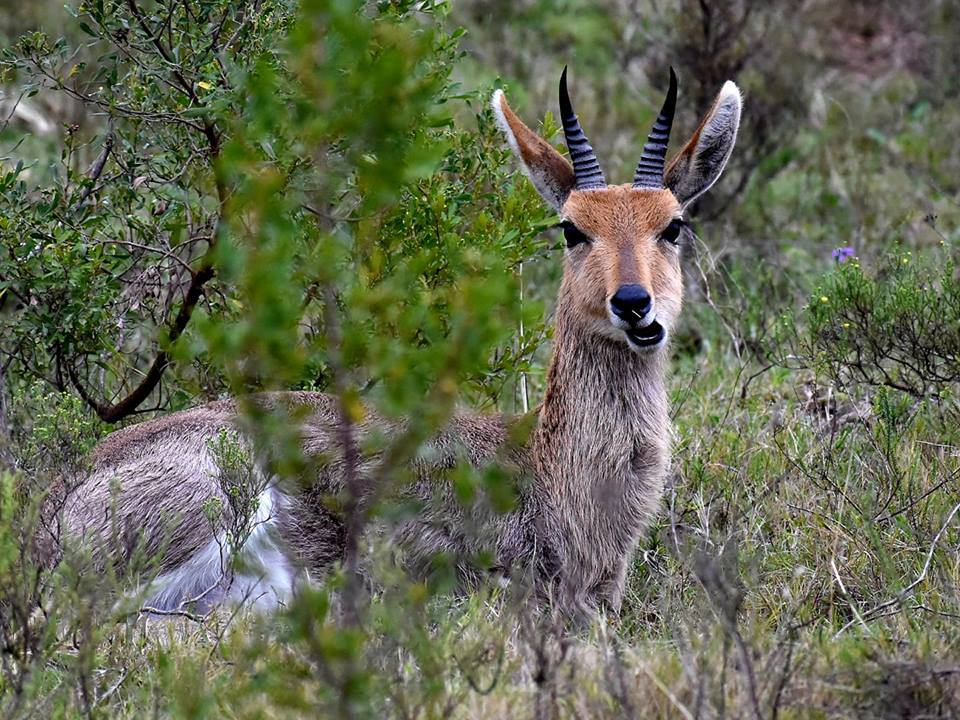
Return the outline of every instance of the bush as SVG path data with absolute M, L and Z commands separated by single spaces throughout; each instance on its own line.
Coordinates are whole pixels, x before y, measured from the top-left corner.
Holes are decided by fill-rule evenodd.
M 0 438 L 0 605 L 0 715 L 7 717 L 598 717 L 896 717 L 958 714 L 957 536 L 960 427 L 951 413 L 957 378 L 957 292 L 956 13 L 944 2 L 920 12 L 890 3 L 791 3 L 535 0 L 454 4 L 344 0 L 83 0 L 63 42 L 33 31 L 2 55 L 6 99 L 0 129 Z M 126 568 L 95 562 L 89 548 L 60 546 L 56 525 L 45 525 L 97 438 L 110 427 L 231 394 L 278 388 L 321 389 L 336 395 L 348 447 L 387 458 L 376 489 L 402 488 L 411 479 L 406 462 L 460 402 L 506 411 L 537 405 L 547 352 L 545 317 L 560 269 L 558 244 L 543 232 L 555 221 L 514 167 L 486 107 L 497 73 L 520 81 L 509 93 L 527 119 L 555 105 L 557 71 L 570 61 L 583 121 L 612 176 L 629 177 L 660 96 L 644 89 L 676 61 L 682 79 L 677 139 L 730 73 L 748 92 L 733 177 L 700 208 L 706 216 L 732 201 L 720 221 L 701 221 L 692 292 L 676 344 L 674 469 L 660 522 L 641 543 L 621 615 L 579 632 L 528 611 L 520 584 L 447 597 L 456 559 L 437 557 L 428 582 L 413 580 L 399 568 L 388 532 L 413 510 L 401 501 L 359 511 L 350 491 L 328 500 L 349 515 L 366 553 L 271 616 L 191 607 L 143 622 L 140 592 L 157 570 L 139 557 Z M 250 447 L 228 434 L 214 441 L 225 499 L 202 508 L 229 543 L 242 541 L 257 510 L 251 448 L 282 482 L 306 482 L 310 469 L 285 413 L 244 407 Z M 505 473 L 460 467 L 446 477 L 459 501 L 509 508 L 513 488 Z M 26 137 L 6 113 L 20 94 L 55 120 L 50 137 Z M 365 408 L 409 422 L 391 437 L 361 437 Z M 855 245 L 859 258 L 826 269 L 837 246 Z M 10 20 L 25 23 L 43 6 L 36 2 Z M 547 113 L 539 130 L 554 138 L 555 123 Z
M 917 398 L 953 398 L 960 380 L 960 277 L 952 252 L 945 246 L 939 250 L 915 254 L 901 247 L 885 256 L 874 267 L 866 268 L 854 256 L 848 259 L 846 249 L 838 250 L 837 267 L 823 278 L 804 310 L 799 326 L 789 319 L 783 319 L 785 333 L 780 334 L 781 350 L 788 349 L 793 357 L 780 357 L 783 362 L 791 364 L 796 360 L 815 368 L 839 387 L 854 391 L 859 385 L 884 386 L 901 391 Z

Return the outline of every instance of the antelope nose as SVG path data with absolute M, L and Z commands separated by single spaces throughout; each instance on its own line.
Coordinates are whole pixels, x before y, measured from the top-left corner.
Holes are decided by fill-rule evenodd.
M 652 307 L 652 299 L 648 291 L 642 286 L 638 284 L 622 285 L 610 299 L 610 305 L 613 313 L 623 320 L 633 323 L 643 319 Z

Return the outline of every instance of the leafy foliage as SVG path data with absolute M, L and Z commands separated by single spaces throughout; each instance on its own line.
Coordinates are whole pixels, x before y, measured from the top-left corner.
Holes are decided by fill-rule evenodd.
M 926 253 L 919 257 L 902 247 L 881 260 L 871 273 L 855 258 L 844 262 L 824 278 L 806 307 L 802 330 L 785 318 L 786 325 L 793 333 L 793 344 L 783 340 L 781 346 L 820 370 L 840 388 L 854 389 L 862 385 L 882 385 L 918 397 L 948 397 L 960 382 L 960 287 L 956 266 L 949 252 Z
M 364 3 L 357 0 L 86 0 L 48 22 L 33 22 L 50 4 L 32 3 L 0 19 L 0 33 L 28 32 L 3 54 L 0 129 L 0 546 L 0 712 L 5 716 L 72 716 L 338 717 L 906 717 L 956 714 L 957 579 L 957 423 L 958 286 L 956 11 L 948 4 L 802 3 L 739 2 Z M 99 436 L 116 424 L 234 394 L 281 388 L 321 389 L 336 395 L 343 429 L 354 430 L 368 409 L 406 421 L 403 433 L 366 439 L 357 450 L 391 458 L 378 482 L 390 487 L 410 480 L 405 463 L 461 401 L 493 410 L 520 411 L 542 393 L 549 311 L 560 268 L 549 215 L 510 161 L 485 103 L 500 76 L 527 120 L 554 106 L 556 73 L 569 60 L 585 127 L 614 175 L 630 175 L 668 63 L 676 64 L 682 81 L 679 126 L 690 130 L 728 73 L 747 91 L 745 122 L 732 174 L 699 210 L 697 239 L 685 250 L 690 298 L 675 348 L 675 466 L 660 523 L 641 544 L 623 612 L 577 635 L 547 616 L 529 616 L 514 587 L 449 598 L 450 559 L 440 558 L 430 582 L 414 581 L 397 568 L 388 533 L 363 535 L 368 557 L 301 593 L 276 616 L 185 611 L 144 625 L 139 612 L 151 563 L 104 567 L 81 548 L 61 547 L 50 517 Z M 210 521 L 238 542 L 249 529 L 264 476 L 230 433 L 215 441 L 227 503 L 204 507 Z M 244 406 L 244 420 L 280 482 L 303 482 L 309 470 L 285 412 Z M 458 467 L 447 478 L 465 505 L 484 496 L 496 512 L 510 508 L 514 489 L 505 473 Z M 349 492 L 335 499 L 360 536 L 405 516 L 402 503 L 360 513 Z M 46 136 L 13 111 L 14 104 L 56 119 Z M 33 29 L 64 24 L 65 41 Z M 539 131 L 553 140 L 557 128 L 548 112 Z M 850 247 L 857 260 L 834 261 L 837 247 Z

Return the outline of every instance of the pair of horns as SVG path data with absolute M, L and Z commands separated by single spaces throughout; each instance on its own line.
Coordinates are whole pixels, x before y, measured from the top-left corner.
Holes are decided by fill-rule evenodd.
M 674 70 L 670 67 L 670 86 L 664 103 L 644 146 L 634 177 L 633 186 L 639 188 L 660 189 L 664 187 L 664 177 L 666 153 L 676 105 L 677 79 Z M 580 125 L 569 98 L 566 79 L 567 68 L 565 66 L 560 81 L 560 100 L 561 120 L 566 142 L 573 164 L 577 190 L 586 190 L 606 187 L 606 182 L 595 153 Z

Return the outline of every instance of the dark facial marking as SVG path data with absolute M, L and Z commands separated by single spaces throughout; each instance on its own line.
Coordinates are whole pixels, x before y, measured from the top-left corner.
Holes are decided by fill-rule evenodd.
M 660 238 L 664 241 L 674 245 L 678 244 L 681 232 L 685 224 L 681 219 L 675 217 L 660 234 Z
M 570 248 L 574 247 L 580 243 L 589 242 L 589 238 L 570 221 L 563 221 L 561 224 L 566 242 L 567 247 Z

